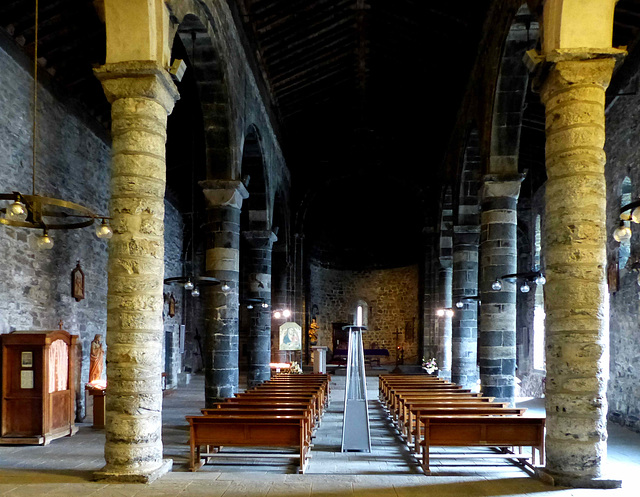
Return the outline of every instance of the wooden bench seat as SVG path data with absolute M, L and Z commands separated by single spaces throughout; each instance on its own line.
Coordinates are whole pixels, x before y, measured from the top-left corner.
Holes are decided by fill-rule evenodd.
M 201 452 L 202 446 L 223 448 L 223 446 L 238 447 L 266 447 L 273 448 L 296 447 L 297 454 L 284 454 L 285 457 L 295 457 L 299 459 L 299 472 L 303 473 L 307 466 L 310 443 L 307 415 L 286 415 L 270 414 L 262 412 L 258 414 L 238 414 L 225 412 L 218 415 L 196 416 L 186 416 L 190 426 L 190 471 L 195 471 L 213 457 L 226 456 L 238 456 L 219 452 Z M 283 456 L 279 453 L 267 453 L 262 455 L 266 457 Z M 257 457 L 255 453 L 240 455 L 247 457 Z
M 494 447 L 502 449 L 502 454 L 495 453 L 494 457 L 502 457 L 517 460 L 521 463 L 533 468 L 535 463 L 535 451 L 538 451 L 540 464 L 544 459 L 544 437 L 545 419 L 536 417 L 508 416 L 428 416 L 419 418 L 424 425 L 424 434 L 420 436 L 418 444 L 422 447 L 422 461 L 421 465 L 426 476 L 431 474 L 430 468 L 431 448 L 436 446 L 449 447 Z M 512 447 L 531 447 L 531 456 L 506 451 Z M 486 457 L 486 454 L 456 454 L 452 457 Z
M 408 444 L 412 444 L 416 440 L 420 439 L 424 430 L 424 418 L 434 416 L 521 416 L 526 412 L 526 408 L 511 408 L 504 406 L 505 402 L 483 406 L 444 407 L 439 406 L 417 407 L 412 408 L 410 420 L 406 428 Z M 415 452 L 419 452 L 420 448 L 419 444 L 415 443 L 414 448 Z

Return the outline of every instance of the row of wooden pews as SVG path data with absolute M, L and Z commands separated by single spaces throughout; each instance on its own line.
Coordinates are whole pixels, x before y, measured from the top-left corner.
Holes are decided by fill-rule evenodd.
M 212 408 L 202 409 L 202 416 L 186 416 L 190 426 L 190 459 L 189 470 L 195 471 L 214 458 L 219 457 L 270 457 L 299 458 L 299 472 L 303 473 L 307 466 L 310 455 L 311 439 L 329 402 L 330 376 L 317 374 L 309 375 L 294 375 L 284 374 L 276 376 L 269 381 L 217 404 Z M 231 447 L 253 447 L 268 448 L 267 452 L 254 453 L 244 452 L 221 452 L 224 446 Z M 296 453 L 277 451 L 270 450 L 296 447 Z
M 544 438 L 545 418 L 523 416 L 526 409 L 508 407 L 508 403 L 497 402 L 491 397 L 486 397 L 440 378 L 426 375 L 380 375 L 379 380 L 380 398 L 395 425 L 417 457 L 421 459 L 421 465 L 425 474 L 430 474 L 431 448 L 436 446 L 477 447 L 489 447 L 497 449 L 493 453 L 438 454 L 438 458 L 458 457 L 507 458 L 534 469 L 536 451 L 541 465 L 544 458 Z M 522 454 L 522 447 L 531 447 L 531 455 Z M 513 447 L 518 447 L 518 453 L 513 452 Z

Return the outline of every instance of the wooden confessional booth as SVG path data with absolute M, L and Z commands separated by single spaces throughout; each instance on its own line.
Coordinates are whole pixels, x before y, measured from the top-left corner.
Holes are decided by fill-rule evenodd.
M 63 330 L 51 331 L 16 331 L 0 336 L 2 351 L 2 384 L 0 444 L 24 444 L 45 445 L 54 439 L 75 434 L 77 430 L 75 423 L 75 377 L 76 343 L 77 337 Z

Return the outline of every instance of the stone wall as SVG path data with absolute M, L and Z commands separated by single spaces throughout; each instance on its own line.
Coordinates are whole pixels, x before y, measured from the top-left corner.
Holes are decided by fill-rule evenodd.
M 2 259 L 0 266 L 0 300 L 4 303 L 0 308 L 0 333 L 28 329 L 57 329 L 61 319 L 66 330 L 79 336 L 78 342 L 80 351 L 78 387 L 88 380 L 90 342 L 96 333 L 104 334 L 106 329 L 107 243 L 96 238 L 92 228 L 50 232 L 55 244 L 51 251 L 38 252 L 33 244 L 35 236 L 41 234 L 35 230 L 0 226 L 0 252 Z M 107 214 L 110 182 L 109 145 L 88 127 L 82 118 L 42 85 L 39 91 L 38 116 L 38 142 L 36 192 L 43 195 L 67 199 L 87 206 L 96 212 Z M 0 47 L 0 153 L 3 159 L 0 165 L 0 187 L 2 191 L 20 191 L 30 195 L 32 170 L 32 92 L 33 80 L 22 59 L 15 59 Z M 77 303 L 71 295 L 71 273 L 78 260 L 85 274 L 85 299 Z M 84 388 L 77 388 L 80 418 L 84 414 Z
M 638 272 L 631 267 L 640 254 L 640 227 L 632 223 L 631 255 L 625 267 L 620 267 L 618 288 L 610 288 L 610 377 L 608 393 L 609 411 L 609 419 L 640 433 L 640 368 L 639 312 L 640 287 L 637 282 Z M 618 97 L 609 110 L 606 123 L 607 137 L 605 148 L 607 156 L 606 174 L 607 188 L 607 263 L 609 268 L 617 263 L 619 256 L 619 243 L 614 241 L 612 234 L 619 221 L 619 209 L 621 205 L 621 185 L 626 176 L 630 177 L 633 189 L 632 200 L 638 199 L 640 191 L 640 150 L 637 145 L 637 138 L 640 133 L 640 96 L 635 91 L 638 81 L 638 76 L 623 92 L 624 96 Z M 611 269 L 611 275 L 615 274 L 615 269 Z
M 77 419 L 83 419 L 85 412 L 84 383 L 88 381 L 90 343 L 96 334 L 106 334 L 107 256 L 107 243 L 97 238 L 92 227 L 76 230 L 50 232 L 55 244 L 52 250 L 39 252 L 33 244 L 37 231 L 0 225 L 0 282 L 0 333 L 29 329 L 57 329 L 60 319 L 67 331 L 78 336 Z M 110 146 L 107 132 L 62 96 L 44 79 L 40 85 L 38 111 L 38 141 L 36 191 L 42 195 L 70 200 L 84 205 L 101 214 L 108 214 L 110 189 Z M 32 79 L 28 62 L 20 53 L 8 53 L 0 43 L 0 153 L 3 159 L 0 165 L 0 189 L 4 192 L 19 191 L 31 194 L 31 174 Z M 182 275 L 182 219 L 178 211 L 165 201 L 166 277 Z M 85 299 L 77 303 L 71 295 L 71 273 L 78 260 L 85 275 Z M 182 305 L 183 291 L 172 288 L 177 300 L 176 317 L 167 320 L 167 324 L 181 324 L 183 320 Z
M 399 342 L 404 348 L 404 364 L 413 364 L 423 358 L 418 355 L 418 266 L 362 271 L 353 271 L 328 269 L 312 263 L 310 269 L 310 297 L 307 309 L 318 306 L 317 322 L 318 326 L 318 344 L 333 349 L 333 332 L 332 323 L 353 323 L 357 303 L 360 299 L 366 302 L 369 310 L 368 329 L 363 338 L 365 348 L 369 348 L 373 342 L 380 348 L 387 348 L 391 355 L 381 363 L 395 363 L 396 332 L 400 331 Z
M 164 319 L 165 341 L 163 364 L 165 365 L 166 383 L 166 388 L 176 388 L 178 383 L 178 374 L 182 372 L 182 356 L 180 352 L 180 326 L 185 323 L 185 298 L 191 298 L 190 293 L 185 291 L 182 285 L 164 285 L 165 302 L 163 315 Z M 165 263 L 165 278 L 183 276 L 183 231 L 184 225 L 181 213 L 169 202 L 165 199 L 165 229 L 164 233 L 165 247 L 164 257 Z M 172 318 L 168 314 L 169 305 L 167 296 L 172 296 L 176 299 L 175 314 Z

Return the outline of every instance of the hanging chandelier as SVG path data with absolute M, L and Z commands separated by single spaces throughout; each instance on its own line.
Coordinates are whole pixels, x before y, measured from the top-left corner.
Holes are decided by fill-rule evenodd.
M 83 228 L 92 225 L 97 220 L 101 220 L 95 231 L 97 237 L 101 239 L 109 239 L 114 234 L 107 222 L 108 216 L 98 215 L 90 209 L 79 204 L 66 200 L 43 196 L 36 193 L 37 135 L 38 70 L 38 0 L 35 0 L 34 66 L 33 77 L 33 112 L 32 135 L 32 192 L 30 196 L 17 191 L 9 193 L 0 193 L 0 201 L 10 202 L 9 205 L 0 206 L 0 224 L 10 226 L 42 230 L 42 235 L 37 238 L 37 248 L 42 249 L 52 249 L 54 240 L 49 236 L 49 230 L 65 230 Z

